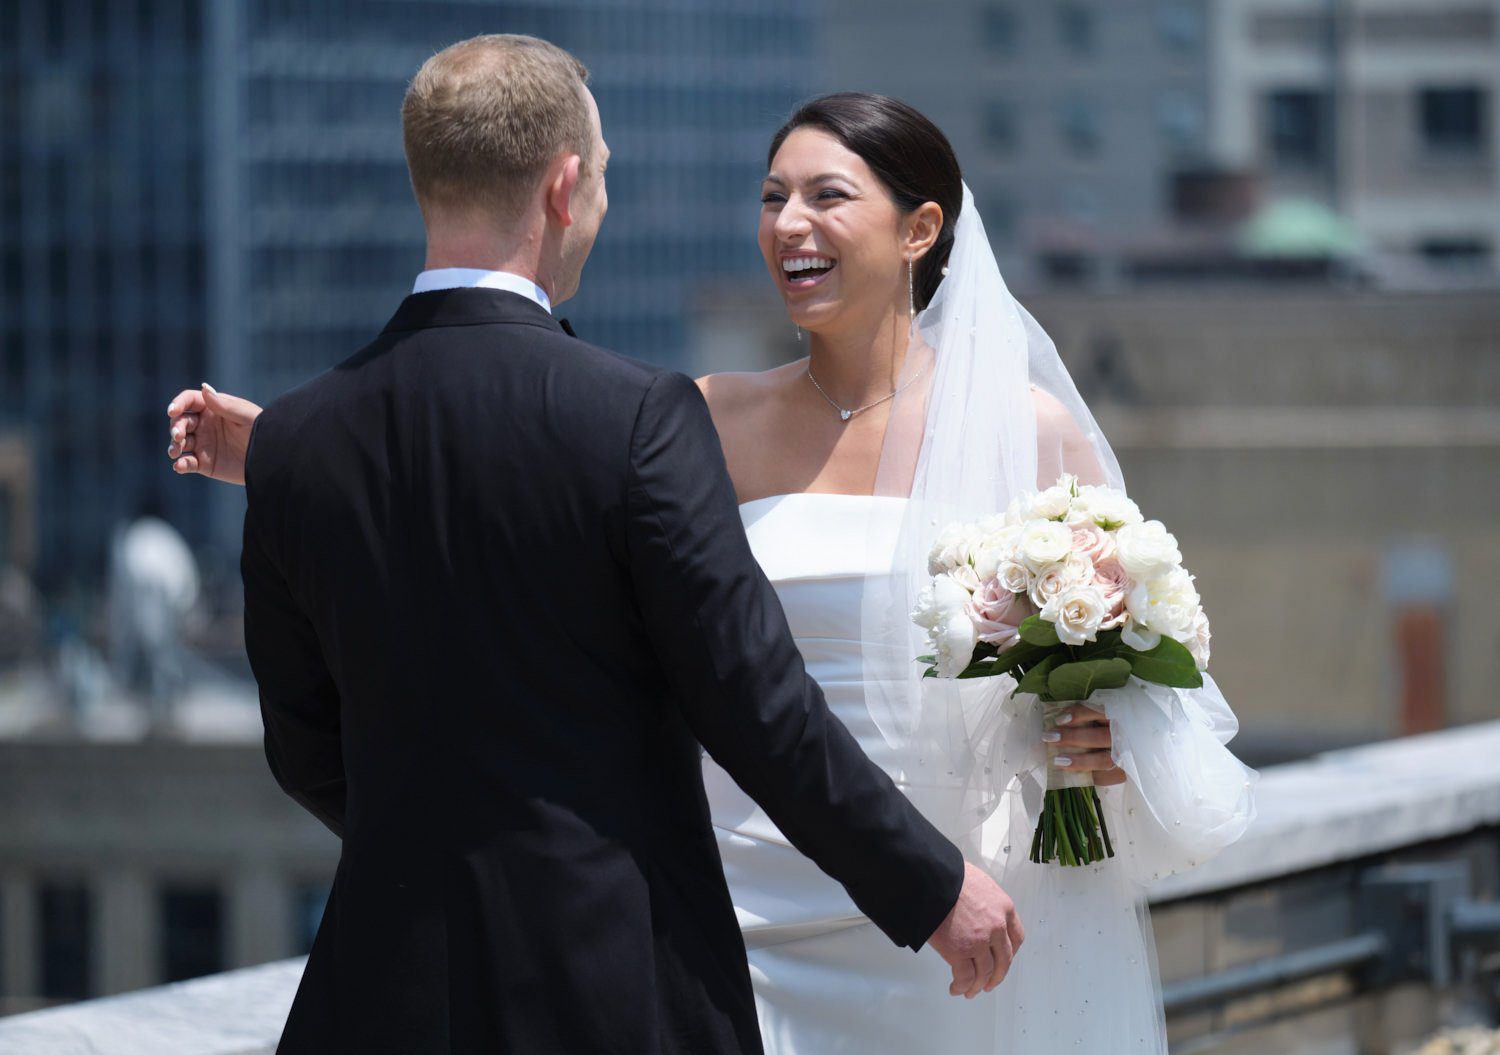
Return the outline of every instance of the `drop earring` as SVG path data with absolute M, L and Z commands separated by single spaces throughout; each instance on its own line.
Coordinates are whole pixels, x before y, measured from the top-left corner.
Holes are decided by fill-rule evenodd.
M 914 290 L 913 267 L 913 259 L 911 255 L 908 255 L 908 283 L 909 305 L 909 323 L 913 322 L 915 313 L 914 306 Z
M 801 342 L 803 338 L 803 332 L 800 324 L 796 324 L 796 329 L 797 341 Z

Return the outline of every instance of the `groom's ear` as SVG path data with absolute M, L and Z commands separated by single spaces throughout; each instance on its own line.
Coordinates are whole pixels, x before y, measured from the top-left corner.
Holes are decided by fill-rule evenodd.
M 546 189 L 546 209 L 549 216 L 564 228 L 571 226 L 574 221 L 572 214 L 574 196 L 581 174 L 581 158 L 575 154 L 562 156 L 549 168 Z

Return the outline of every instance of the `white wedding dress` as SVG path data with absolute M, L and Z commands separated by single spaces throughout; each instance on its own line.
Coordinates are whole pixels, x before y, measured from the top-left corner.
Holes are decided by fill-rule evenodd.
M 1070 868 L 1028 862 L 1031 828 L 1019 782 L 980 830 L 997 879 L 1015 901 L 1027 935 L 1008 976 L 994 992 L 969 1000 L 948 996 L 949 968 L 935 951 L 898 949 L 858 911 L 840 885 L 791 847 L 767 817 L 710 758 L 704 758 L 704 775 L 723 864 L 746 943 L 767 1055 L 910 1055 L 937 1051 L 951 1055 L 1056 1055 L 1063 1052 L 1166 1054 L 1154 949 L 1142 890 L 1151 877 L 1186 868 L 1237 838 L 1253 814 L 1253 776 L 1223 746 L 1238 726 L 1211 682 L 1199 691 L 1124 689 L 1094 696 L 1110 715 L 1126 784 L 1098 789 L 1118 856 L 1092 867 Z M 869 714 L 861 681 L 860 590 L 866 575 L 888 573 L 906 498 L 793 493 L 748 502 L 740 508 L 754 554 L 775 586 L 810 674 L 820 683 L 832 712 L 844 722 L 870 757 L 904 787 L 893 750 Z M 1028 765 L 1046 770 L 1038 709 L 1015 704 L 1011 734 L 1028 752 Z M 959 818 L 946 814 L 944 788 L 927 788 L 919 798 L 930 820 L 947 833 L 962 834 Z

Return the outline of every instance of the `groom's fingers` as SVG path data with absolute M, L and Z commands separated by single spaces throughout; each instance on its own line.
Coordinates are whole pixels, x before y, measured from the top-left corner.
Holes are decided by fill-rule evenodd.
M 996 959 L 992 946 L 986 946 L 979 951 L 973 961 L 975 974 L 972 981 L 964 994 L 966 998 L 971 999 L 985 990 L 996 970 Z
M 1002 931 L 991 945 L 993 967 L 984 981 L 983 992 L 991 992 L 998 986 L 1007 974 L 1014 956 L 1013 944 L 1009 934 Z
M 952 966 L 953 980 L 949 988 L 950 995 L 957 996 L 966 994 L 973 984 L 974 980 L 977 976 L 977 970 L 973 959 L 967 959 L 960 964 Z

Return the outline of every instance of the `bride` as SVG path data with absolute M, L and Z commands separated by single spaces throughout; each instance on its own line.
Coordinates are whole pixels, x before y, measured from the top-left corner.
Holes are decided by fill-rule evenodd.
M 705 756 L 704 776 L 722 859 L 746 942 L 765 1049 L 772 1053 L 1166 1053 L 1165 1025 L 1144 889 L 1153 879 L 1195 865 L 1238 838 L 1253 817 L 1253 773 L 1224 748 L 1238 724 L 1210 678 L 1196 691 L 1141 685 L 1098 693 L 1045 733 L 1036 697 L 1010 695 L 1008 678 L 941 683 L 916 676 L 921 633 L 909 620 L 933 539 L 945 524 L 1004 512 L 1013 498 L 1073 473 L 1083 482 L 1123 487 L 1118 464 L 1044 332 L 1007 291 L 950 145 L 933 123 L 899 100 L 840 92 L 803 104 L 772 139 L 762 191 L 759 249 L 809 355 L 764 373 L 720 374 L 699 380 L 718 430 L 753 551 L 777 590 L 804 658 L 833 711 L 933 822 L 993 874 L 1014 900 L 1027 929 L 1026 949 L 995 993 L 966 1003 L 946 999 L 948 966 L 930 949 L 914 956 L 889 944 L 832 880 L 799 854 L 725 772 Z M 256 405 L 206 387 L 181 393 L 170 407 L 174 469 L 238 482 Z M 1027 853 L 1045 789 L 1092 774 L 1117 855 L 1082 869 L 1030 863 Z

